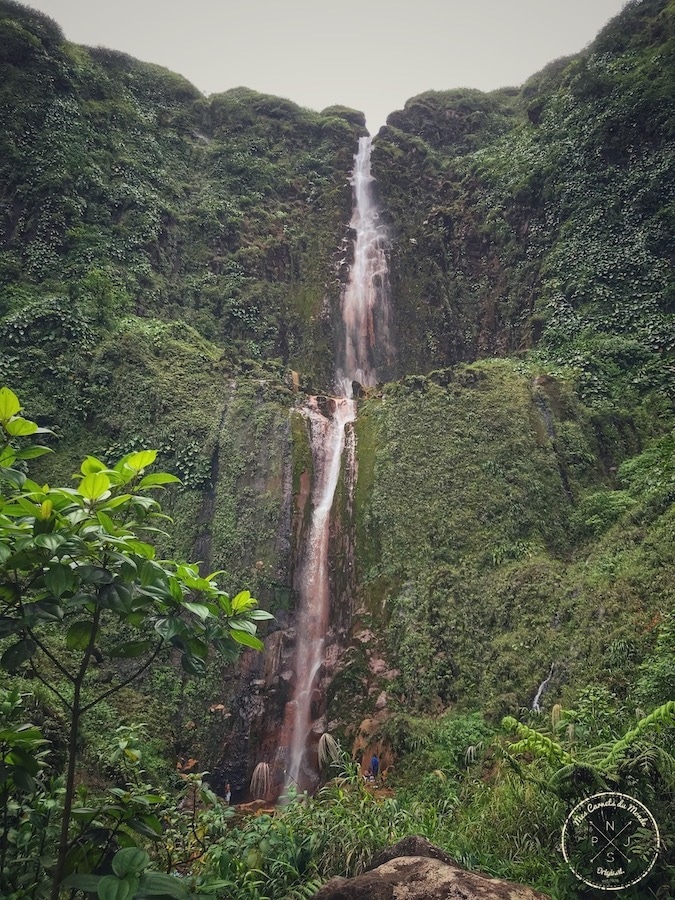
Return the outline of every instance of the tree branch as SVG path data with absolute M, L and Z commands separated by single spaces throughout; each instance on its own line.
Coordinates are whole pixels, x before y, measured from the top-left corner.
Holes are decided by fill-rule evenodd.
M 157 656 L 164 642 L 160 642 L 151 655 L 136 671 L 122 681 L 82 707 L 81 712 L 84 713 L 112 694 L 118 691 L 134 680 L 146 669 L 147 669 Z
M 76 679 L 58 660 L 47 648 L 31 629 L 27 628 L 26 630 L 30 637 L 43 652 L 67 679 L 73 683 L 75 683 Z
M 72 705 L 60 692 L 60 691 L 46 680 L 37 669 L 35 662 L 31 661 L 33 672 L 39 681 L 46 687 L 54 693 L 68 710 L 72 710 Z

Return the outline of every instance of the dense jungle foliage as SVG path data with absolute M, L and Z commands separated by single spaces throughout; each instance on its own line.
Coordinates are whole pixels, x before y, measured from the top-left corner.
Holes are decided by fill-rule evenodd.
M 212 794 L 231 779 L 236 801 L 246 797 L 261 721 L 273 714 L 266 655 L 249 653 L 243 667 L 210 659 L 197 680 L 164 650 L 132 683 L 128 659 L 93 672 L 100 685 L 120 685 L 76 723 L 78 798 L 65 844 L 72 887 L 115 898 L 202 895 L 253 899 L 308 897 L 327 876 L 360 871 L 378 849 L 407 833 L 422 833 L 469 867 L 529 883 L 561 899 L 585 896 L 557 852 L 561 824 L 577 797 L 616 787 L 642 799 L 660 819 L 665 847 L 649 879 L 627 897 L 675 897 L 674 869 L 675 527 L 675 278 L 675 0 L 632 0 L 581 55 L 553 62 L 521 86 L 487 94 L 466 89 L 428 92 L 410 100 L 374 138 L 373 169 L 388 230 L 397 378 L 360 398 L 356 429 L 358 470 L 353 507 L 353 567 L 347 587 L 336 563 L 332 577 L 349 595 L 347 648 L 328 693 L 328 718 L 343 747 L 375 745 L 392 764 L 385 789 L 368 790 L 347 758 L 335 757 L 319 796 L 252 819 L 238 817 Z M 300 489 L 312 465 L 305 427 L 296 410 L 308 392 L 330 393 L 341 332 L 339 301 L 350 259 L 349 174 L 364 118 L 338 105 L 318 113 L 241 87 L 206 99 L 181 76 L 110 50 L 71 45 L 53 20 L 9 0 L 0 2 L 0 381 L 18 393 L 29 421 L 53 431 L 42 436 L 51 454 L 11 462 L 37 486 L 66 484 L 86 457 L 106 471 L 150 447 L 169 477 L 162 504 L 173 520 L 151 537 L 160 558 L 201 561 L 232 596 L 247 587 L 273 615 L 269 641 L 292 625 Z M 69 718 L 50 686 L 70 700 L 68 679 L 47 657 L 48 685 L 36 678 L 46 650 L 16 640 L 7 624 L 0 645 L 13 671 L 0 684 L 0 894 L 15 898 L 48 896 L 44 871 L 53 875 L 66 794 Z M 351 504 L 345 490 L 337 498 L 336 522 L 348 523 Z M 117 625 L 108 636 L 113 646 L 134 639 Z M 17 489 L 11 475 L 0 490 L 5 505 Z M 8 443 L 31 435 L 12 424 Z

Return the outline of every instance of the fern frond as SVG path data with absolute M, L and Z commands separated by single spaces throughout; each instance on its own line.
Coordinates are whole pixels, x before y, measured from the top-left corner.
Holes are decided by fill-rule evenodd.
M 320 768 L 340 762 L 342 757 L 342 753 L 340 744 L 330 733 L 326 732 L 321 735 L 318 746 L 318 760 Z
M 627 776 L 638 776 L 649 783 L 654 781 L 654 775 L 658 774 L 670 790 L 675 790 L 675 757 L 664 749 L 653 743 L 640 749 L 639 753 L 633 757 L 627 757 L 621 761 L 618 771 L 619 776 L 623 778 Z
M 313 879 L 302 885 L 295 887 L 289 891 L 286 896 L 286 900 L 311 900 L 320 889 L 323 883 L 320 879 Z
M 613 767 L 621 756 L 626 752 L 635 741 L 651 729 L 657 729 L 665 725 L 670 726 L 675 725 L 675 701 L 668 701 L 640 720 L 635 727 L 624 734 L 613 746 L 602 762 L 601 767 L 606 768 Z
M 599 789 L 606 790 L 611 789 L 606 780 L 605 773 L 599 771 L 597 767 L 587 762 L 574 761 L 574 763 L 565 765 L 553 773 L 548 783 L 552 790 L 556 792 L 559 796 L 563 788 L 574 786 L 576 790 L 584 783 L 595 790 Z
M 526 725 L 520 723 L 512 717 L 505 717 L 502 721 L 502 726 L 516 733 L 520 740 L 512 745 L 510 749 L 512 754 L 519 754 L 528 752 L 540 758 L 544 758 L 552 762 L 567 764 L 573 763 L 574 759 L 560 744 Z

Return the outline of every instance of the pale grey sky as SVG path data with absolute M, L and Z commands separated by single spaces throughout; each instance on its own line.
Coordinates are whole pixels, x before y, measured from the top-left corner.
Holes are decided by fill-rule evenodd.
M 108 46 L 182 74 L 207 95 L 241 85 L 285 97 L 317 111 L 336 102 L 365 111 L 369 128 L 374 134 L 392 110 L 401 109 L 406 99 L 425 90 L 470 87 L 486 90 L 520 84 L 553 59 L 582 50 L 595 36 L 602 26 L 621 10 L 627 0 L 407 0 L 192 0 L 28 0 L 28 5 L 47 13 L 61 25 L 68 39 L 76 43 Z

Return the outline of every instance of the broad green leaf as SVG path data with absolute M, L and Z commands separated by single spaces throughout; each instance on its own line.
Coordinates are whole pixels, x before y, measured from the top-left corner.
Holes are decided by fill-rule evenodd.
M 39 770 L 39 765 L 37 759 L 29 752 L 19 747 L 13 746 L 9 753 L 5 755 L 5 761 L 11 765 L 19 766 L 31 776 L 35 776 Z
M 36 423 L 19 416 L 16 416 L 4 424 L 5 429 L 7 433 L 13 436 L 25 436 L 34 434 L 38 431 L 38 427 Z
M 137 473 L 143 470 L 148 466 L 155 462 L 157 454 L 157 450 L 144 450 L 132 453 L 126 456 L 122 461 L 125 465 Z
M 168 484 L 181 483 L 179 478 L 174 475 L 167 473 L 156 473 L 154 474 L 146 475 L 141 481 L 138 486 L 139 489 L 144 489 L 161 486 Z
M 25 724 L 14 728 L 0 730 L 0 742 L 6 743 L 19 744 L 33 748 L 50 742 L 42 737 L 42 734 L 38 728 L 29 724 Z
M 26 638 L 8 647 L 3 654 L 0 660 L 0 666 L 10 672 L 14 672 L 26 661 L 36 653 L 37 646 L 33 640 Z
M 63 610 L 56 602 L 51 602 L 48 600 L 41 600 L 24 606 L 25 614 L 37 620 L 55 622 L 62 622 L 64 613 Z
M 6 386 L 0 389 L 0 422 L 4 423 L 8 421 L 11 417 L 16 415 L 21 410 L 21 406 L 17 396 Z
M 235 613 L 244 610 L 248 609 L 256 605 L 256 600 L 252 598 L 249 591 L 242 591 L 235 596 L 232 600 L 232 608 Z
M 77 574 L 82 584 L 97 584 L 102 585 L 111 583 L 113 579 L 112 574 L 107 570 L 97 566 L 89 565 L 84 565 L 77 568 Z
M 121 878 L 131 875 L 138 875 L 149 865 L 150 859 L 147 852 L 139 848 L 126 848 L 118 851 L 115 855 L 112 862 L 112 867 L 115 874 Z
M 251 619 L 256 621 L 271 620 L 275 618 L 272 614 L 264 610 L 260 609 L 254 609 L 247 612 L 247 617 Z
M 141 587 L 154 587 L 163 590 L 168 590 L 168 579 L 166 574 L 160 565 L 150 560 L 144 560 L 139 571 Z
M 203 621 L 213 615 L 207 606 L 203 604 L 192 602 L 183 602 L 183 607 L 199 617 Z
M 93 629 L 93 622 L 85 620 L 81 620 L 72 623 L 69 628 L 66 637 L 66 644 L 68 648 L 83 650 L 88 646 L 92 637 Z
M 233 630 L 231 632 L 231 636 L 234 640 L 243 645 L 258 650 L 264 650 L 264 643 L 258 638 L 244 631 Z
M 0 466 L 5 467 L 11 467 L 15 462 L 17 458 L 17 454 L 11 445 L 6 445 L 0 452 Z
M 49 534 L 40 534 L 35 537 L 34 542 L 36 546 L 46 549 L 53 553 L 60 548 L 66 539 L 62 534 L 47 533 Z
M 191 893 L 184 883 L 177 877 L 161 873 L 150 872 L 146 872 L 141 876 L 139 888 L 139 896 L 144 897 L 151 897 L 158 896 L 163 898 L 168 896 L 177 900 L 187 900 L 191 895 Z M 224 883 L 226 887 L 230 887 L 229 883 Z
M 254 622 L 250 620 L 247 613 L 247 617 L 239 617 L 231 619 L 228 623 L 229 627 L 233 630 L 245 631 L 251 634 L 256 634 L 256 626 Z
M 147 559 L 150 560 L 154 559 L 155 555 L 155 548 L 150 544 L 136 540 L 132 539 L 126 541 L 126 545 L 130 550 Z
M 121 831 L 117 833 L 116 838 L 117 843 L 122 847 L 136 847 L 136 841 L 132 835 Z M 193 900 L 197 900 L 196 896 Z
M 13 769 L 12 775 L 15 785 L 21 790 L 27 793 L 34 793 L 36 788 L 35 782 L 33 778 L 29 773 L 19 767 Z
M 169 582 L 169 588 L 171 596 L 176 602 L 182 602 L 183 598 L 183 592 L 180 581 L 174 576 L 170 576 L 168 580 Z
M 208 645 L 203 641 L 197 638 L 192 638 L 188 640 L 187 644 L 190 654 L 204 660 L 207 658 L 208 652 Z
M 206 580 L 210 582 L 216 579 L 219 575 L 227 574 L 225 570 L 217 570 L 204 577 Z
M 82 478 L 77 489 L 78 494 L 88 500 L 94 501 L 105 496 L 109 492 L 110 486 L 110 479 L 103 473 L 99 472 L 86 475 Z
M 158 619 L 155 624 L 155 629 L 164 640 L 168 641 L 177 636 L 185 633 L 186 629 L 185 623 L 180 619 L 176 617 L 167 617 Z
M 22 619 L 20 619 L 8 616 L 0 616 L 0 639 L 21 630 L 23 626 Z
M 113 510 L 126 503 L 127 503 L 133 499 L 132 495 L 128 494 L 123 494 L 111 498 L 107 500 L 98 507 L 100 509 L 109 510 Z
M 127 820 L 126 824 L 130 827 L 137 833 L 157 841 L 161 835 L 157 833 L 153 825 L 148 824 L 146 821 L 146 815 L 141 817 L 137 817 Z
M 236 662 L 240 647 L 237 643 L 229 637 L 212 638 L 212 643 L 224 659 L 229 662 Z
M 226 614 L 226 615 L 231 616 L 233 612 L 230 599 L 227 594 L 220 594 L 218 597 L 218 601 L 220 606 Z
M 51 517 L 53 510 L 53 504 L 51 500 L 44 500 L 41 505 L 40 512 L 40 518 L 45 520 Z
M 133 559 L 127 558 L 120 566 L 118 574 L 125 582 L 130 582 L 135 580 L 138 572 L 138 567 L 136 563 Z
M 87 456 L 81 465 L 80 470 L 84 476 L 107 470 L 106 465 L 98 459 L 92 456 Z
M 106 513 L 99 509 L 96 514 L 99 522 L 109 534 L 114 535 L 119 534 L 120 529 Z
M 142 641 L 130 641 L 117 645 L 110 649 L 109 653 L 111 657 L 120 658 L 134 658 L 142 655 L 148 652 L 153 644 L 148 640 Z
M 114 875 L 107 875 L 102 878 L 97 889 L 99 900 L 132 900 L 139 882 L 138 878 L 134 876 L 119 878 Z M 132 850 L 135 848 L 127 848 Z
M 206 673 L 206 666 L 204 661 L 198 657 L 194 657 L 184 654 L 181 656 L 181 664 L 183 669 L 190 674 L 202 676 Z
M 111 610 L 121 615 L 128 615 L 132 610 L 132 592 L 130 586 L 126 583 L 118 581 L 104 587 L 100 593 L 99 601 L 102 608 Z
M 65 609 L 69 611 L 85 608 L 91 612 L 95 609 L 96 597 L 94 594 L 83 592 L 79 592 L 71 597 L 62 597 L 61 601 Z
M 73 570 L 68 566 L 64 564 L 53 564 L 45 571 L 44 576 L 45 586 L 52 596 L 59 598 L 67 591 L 72 590 L 76 584 L 76 579 Z
M 0 566 L 11 556 L 11 548 L 4 543 L 0 543 Z
M 23 496 L 16 497 L 16 503 L 21 506 L 25 513 L 30 516 L 35 517 L 39 517 L 40 506 Z
M 22 473 L 9 467 L 4 467 L 0 466 L 0 478 L 4 479 L 15 487 L 21 489 L 26 480 L 26 476 Z
M 36 445 L 21 450 L 16 453 L 16 458 L 27 460 L 37 458 L 54 451 L 51 448 L 40 445 Z

